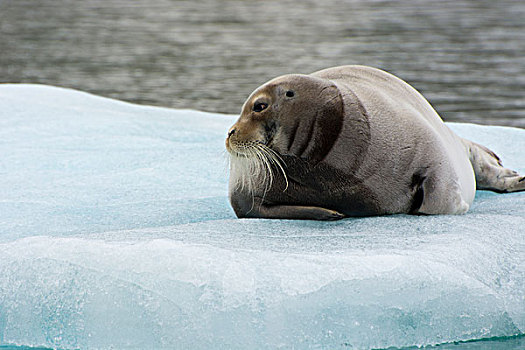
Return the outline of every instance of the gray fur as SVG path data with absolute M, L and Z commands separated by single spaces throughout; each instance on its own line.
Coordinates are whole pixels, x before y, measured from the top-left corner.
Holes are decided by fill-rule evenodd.
M 462 139 L 476 175 L 476 187 L 480 190 L 489 190 L 500 193 L 514 192 L 521 191 L 525 191 L 525 176 L 521 176 L 515 171 L 503 167 L 500 159 L 496 154 L 486 147 L 465 139 Z
M 226 144 L 231 154 L 230 199 L 232 206 L 239 217 L 333 220 L 348 216 L 362 216 L 400 213 L 419 214 L 459 214 L 467 212 L 473 200 L 476 187 L 503 192 L 525 190 L 525 181 L 516 173 L 502 167 L 497 157 L 484 147 L 458 137 L 444 123 L 425 98 L 409 85 L 396 77 L 378 69 L 362 66 L 345 66 L 327 69 L 308 75 L 287 75 L 274 79 L 255 90 L 245 103 L 240 118 L 230 131 Z M 268 105 L 261 111 L 255 107 L 259 102 Z

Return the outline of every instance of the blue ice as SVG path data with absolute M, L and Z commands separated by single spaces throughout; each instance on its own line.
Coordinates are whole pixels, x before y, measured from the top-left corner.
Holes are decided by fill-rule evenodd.
M 521 334 L 525 333 L 525 193 L 500 194 L 478 191 L 470 212 L 460 216 L 412 216 L 400 215 L 326 222 L 237 219 L 227 201 L 228 162 L 224 149 L 224 137 L 235 116 L 134 105 L 67 89 L 36 85 L 16 85 L 0 84 L 0 345 L 9 344 L 88 349 L 168 348 L 173 349 L 377 348 L 411 346 Z M 488 146 L 501 156 L 505 166 L 525 173 L 525 130 L 464 124 L 448 124 L 457 134 Z

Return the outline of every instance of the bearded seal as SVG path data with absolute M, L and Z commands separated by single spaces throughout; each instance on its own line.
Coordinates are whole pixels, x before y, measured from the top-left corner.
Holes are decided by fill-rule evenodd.
M 243 105 L 240 117 L 227 133 L 226 146 L 230 156 L 229 200 L 238 218 L 262 218 L 335 220 L 350 216 L 369 216 L 401 213 L 412 214 L 461 214 L 467 212 L 474 199 L 476 188 L 502 192 L 525 191 L 525 177 L 503 167 L 498 156 L 485 147 L 459 137 L 448 128 L 427 100 L 410 85 L 393 75 L 375 68 L 355 65 L 330 68 L 307 75 L 293 74 L 275 78 L 255 90 Z

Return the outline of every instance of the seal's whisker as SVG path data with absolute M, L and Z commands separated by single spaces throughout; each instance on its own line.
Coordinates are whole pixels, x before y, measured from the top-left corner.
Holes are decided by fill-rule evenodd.
M 268 192 L 272 185 L 273 181 L 273 170 L 269 161 L 268 160 L 266 155 L 257 147 L 255 147 L 254 150 L 256 153 L 258 158 L 261 163 L 260 165 L 262 169 L 266 168 L 267 172 L 264 173 L 263 182 L 264 180 L 265 188 L 263 197 Z
M 281 162 L 285 165 L 287 165 L 286 164 L 280 154 L 275 151 L 269 147 L 263 144 L 260 145 L 264 148 L 264 149 L 270 153 L 275 157 Z
M 261 147 L 260 149 L 263 154 L 264 154 L 269 165 L 273 173 L 273 166 L 275 166 L 280 167 L 280 163 L 274 158 L 272 154 L 268 152 L 265 148 Z
M 249 192 L 253 193 L 255 189 L 254 179 L 261 177 L 262 175 L 265 180 L 265 173 L 261 170 L 261 166 L 256 150 L 250 147 L 247 150 L 250 156 L 248 158 L 249 170 L 248 174 L 244 174 L 250 176 L 246 181 L 249 186 Z
M 278 168 L 283 175 L 286 184 L 285 188 L 283 192 L 287 190 L 289 185 L 289 184 L 286 172 L 284 168 L 286 165 L 284 161 L 280 155 L 276 152 L 270 148 L 262 144 L 257 144 L 258 148 L 264 153 L 269 161 Z
M 245 157 L 236 157 L 235 162 L 238 167 L 237 169 L 240 176 L 241 184 L 241 190 L 246 189 L 249 193 L 253 193 L 256 189 L 257 183 L 255 183 L 255 179 L 260 179 L 262 176 L 263 183 L 266 183 L 266 173 L 264 170 L 264 166 L 256 149 L 250 145 L 243 145 Z
M 236 147 L 238 151 L 232 153 L 229 158 L 231 173 L 235 176 L 232 180 L 231 185 L 239 187 L 241 191 L 245 191 L 253 195 L 259 187 L 265 195 L 269 191 L 275 183 L 276 175 L 275 171 L 282 173 L 285 183 L 284 192 L 288 188 L 289 184 L 286 172 L 286 165 L 282 157 L 275 151 L 260 142 L 250 141 L 252 142 L 236 143 Z

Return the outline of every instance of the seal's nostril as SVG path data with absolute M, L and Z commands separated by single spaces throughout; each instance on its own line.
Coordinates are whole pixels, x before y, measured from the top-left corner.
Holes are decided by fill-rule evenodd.
M 228 137 L 230 137 L 235 133 L 236 129 L 231 129 L 228 133 Z

